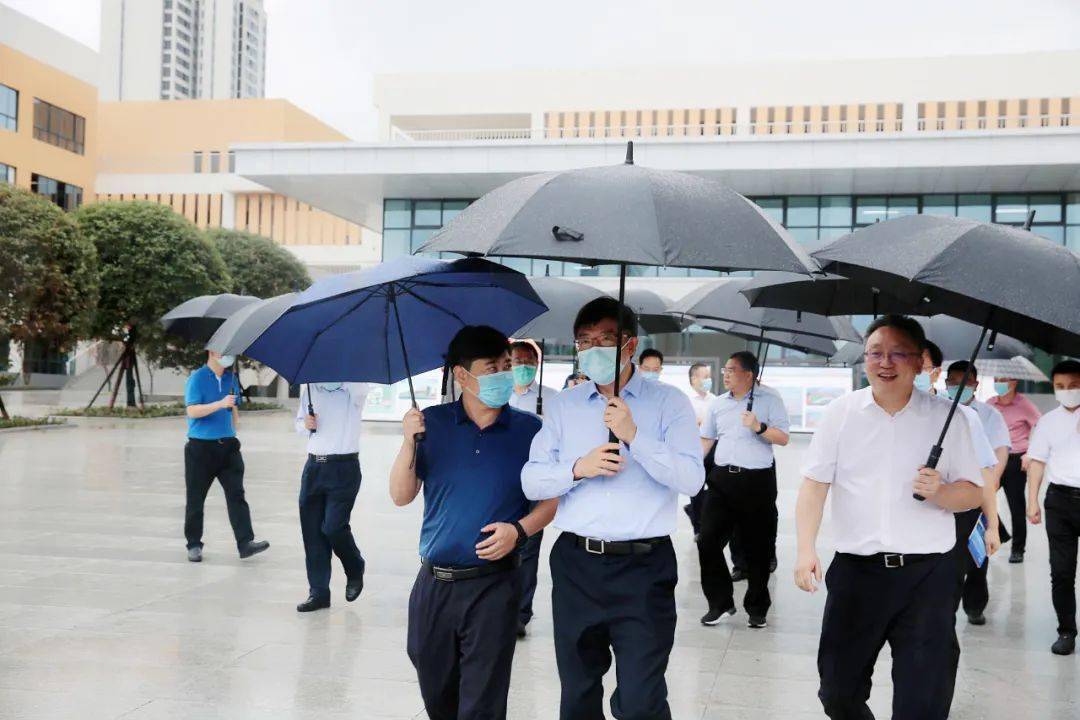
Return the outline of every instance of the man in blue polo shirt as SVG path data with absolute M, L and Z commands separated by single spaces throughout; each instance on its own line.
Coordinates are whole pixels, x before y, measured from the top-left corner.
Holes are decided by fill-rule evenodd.
M 269 542 L 254 540 L 249 508 L 245 498 L 243 484 L 244 464 L 235 430 L 238 418 L 235 374 L 227 369 L 232 366 L 236 358 L 209 351 L 207 364 L 195 371 L 188 379 L 185 391 L 186 412 L 188 419 L 188 441 L 185 447 L 185 475 L 186 493 L 185 532 L 189 562 L 202 561 L 202 542 L 204 506 L 207 493 L 215 478 L 221 483 L 225 495 L 229 518 L 241 558 L 246 558 L 268 549 Z
M 403 443 L 391 470 L 390 493 L 396 506 L 408 505 L 424 490 L 424 511 L 420 540 L 421 566 L 409 600 L 407 652 L 417 671 L 421 694 L 429 717 L 438 720 L 492 720 L 505 717 L 521 595 L 519 549 L 554 518 L 556 502 L 541 502 L 531 509 L 520 484 L 520 472 L 528 457 L 530 443 L 542 424 L 536 416 L 508 406 L 513 387 L 509 341 L 490 326 L 464 327 L 450 343 L 446 361 L 462 394 L 458 401 L 406 414 Z M 421 442 L 414 440 L 420 431 L 426 434 Z

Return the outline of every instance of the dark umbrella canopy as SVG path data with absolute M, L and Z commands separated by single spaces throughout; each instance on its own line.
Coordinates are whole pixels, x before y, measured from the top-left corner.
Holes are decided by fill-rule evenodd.
M 928 339 L 937 344 L 946 360 L 968 359 L 979 340 L 981 333 L 981 327 L 944 315 L 938 315 L 928 318 L 916 318 L 924 330 Z M 1031 360 L 1035 355 L 1031 349 L 1016 339 L 1003 335 L 998 335 L 993 349 L 981 345 L 977 356 L 979 360 L 1000 359 L 1009 359 L 1020 355 Z
M 292 383 L 363 381 L 389 384 L 441 366 L 450 340 L 464 325 L 489 325 L 508 335 L 545 311 L 545 306 L 522 274 L 486 260 L 471 258 L 449 261 L 407 256 L 358 272 L 336 275 L 319 280 L 297 297 L 290 308 L 268 327 L 246 350 L 245 355 L 265 363 Z
M 737 323 L 708 320 L 698 320 L 699 325 L 705 329 L 733 336 L 755 343 L 771 346 L 776 346 L 818 356 L 827 357 L 833 356 L 837 351 L 837 345 L 835 341 L 815 336 L 805 335 L 783 331 L 756 331 Z
M 816 274 L 810 277 L 793 273 L 763 272 L 758 274 L 741 290 L 753 307 L 762 307 L 805 311 L 829 316 L 867 314 L 917 314 L 924 310 L 919 304 L 897 298 L 874 287 L 836 274 Z
M 199 342 L 206 342 L 221 325 L 227 319 L 240 309 L 259 301 L 257 297 L 227 293 L 225 294 L 198 296 L 178 305 L 163 316 L 159 321 L 166 332 L 189 340 Z
M 288 293 L 249 304 L 232 315 L 220 326 L 207 343 L 206 349 L 227 355 L 242 355 L 256 338 L 260 335 L 291 306 L 298 293 Z
M 624 303 L 636 314 L 640 328 L 649 334 L 680 333 L 687 323 L 672 314 L 672 303 L 652 291 L 639 288 L 629 288 L 626 292 Z
M 605 295 L 602 291 L 580 282 L 552 277 L 535 277 L 528 280 L 538 297 L 549 309 L 512 334 L 513 337 L 529 338 L 567 344 L 574 342 L 573 323 L 580 308 L 587 303 Z

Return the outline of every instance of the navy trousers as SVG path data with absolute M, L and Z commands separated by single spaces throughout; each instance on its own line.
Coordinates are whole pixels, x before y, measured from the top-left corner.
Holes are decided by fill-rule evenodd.
M 310 596 L 320 599 L 330 599 L 331 555 L 336 554 L 342 565 L 347 579 L 360 578 L 364 574 L 365 562 L 354 540 L 349 522 L 355 499 L 361 483 L 361 473 L 358 459 L 320 463 L 309 458 L 303 470 L 299 500 L 299 510 Z
M 520 599 L 520 577 L 516 568 L 478 578 L 449 582 L 436 580 L 428 570 L 421 568 L 413 587 L 409 601 L 407 647 L 408 656 L 416 669 L 422 698 L 430 720 L 504 720 L 507 716 L 507 699 L 510 683 Z
M 542 530 L 529 537 L 521 551 L 521 566 L 517 569 L 520 575 L 521 591 L 521 599 L 519 617 L 519 624 L 527 626 L 533 615 L 532 607 L 537 583 L 537 577 L 543 534 Z
M 560 720 L 604 720 L 602 676 L 609 670 L 614 652 L 617 684 L 611 700 L 611 710 L 615 720 L 671 720 L 667 698 L 666 671 L 676 624 L 675 588 L 677 581 L 677 562 L 670 540 L 665 539 L 648 554 L 624 556 L 592 554 L 577 546 L 571 536 L 564 534 L 552 545 L 551 557 L 555 652 L 561 684 Z

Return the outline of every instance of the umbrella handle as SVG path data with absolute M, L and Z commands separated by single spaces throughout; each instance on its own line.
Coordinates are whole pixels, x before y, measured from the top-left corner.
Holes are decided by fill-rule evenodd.
M 309 417 L 315 415 L 311 398 L 311 384 L 307 382 L 306 386 L 307 398 L 307 409 Z M 315 429 L 309 430 L 309 437 L 314 434 L 318 431 Z
M 537 415 L 542 416 L 543 412 L 543 380 L 544 366 L 545 342 L 542 338 L 540 341 L 540 349 L 541 355 L 539 361 L 539 382 L 537 390 L 538 394 L 536 407 Z

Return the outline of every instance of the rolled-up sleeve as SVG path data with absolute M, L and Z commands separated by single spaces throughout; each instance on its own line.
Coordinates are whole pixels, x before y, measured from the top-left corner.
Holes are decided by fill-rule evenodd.
M 662 437 L 653 437 L 640 427 L 630 447 L 630 452 L 654 481 L 688 496 L 695 496 L 702 488 L 705 478 L 701 444 L 698 438 L 696 419 L 691 402 L 679 391 L 665 394 L 661 427 Z
M 304 426 L 304 422 L 306 415 L 305 409 L 306 405 L 306 400 L 307 386 L 301 388 L 298 400 L 298 406 L 296 415 L 294 419 L 294 429 L 299 434 L 311 433 Z
M 830 484 L 834 481 L 835 477 L 843 418 L 846 414 L 842 405 L 848 401 L 847 395 L 832 401 L 824 413 L 820 424 L 815 430 L 801 468 L 802 476 L 816 482 Z
M 541 429 L 534 437 L 531 444 L 529 459 L 522 469 L 521 473 L 522 491 L 529 500 L 537 501 L 560 497 L 570 491 L 576 484 L 573 475 L 573 468 L 577 458 L 560 458 L 560 441 L 562 430 L 562 418 L 557 399 L 553 398 L 550 404 L 546 405 Z

